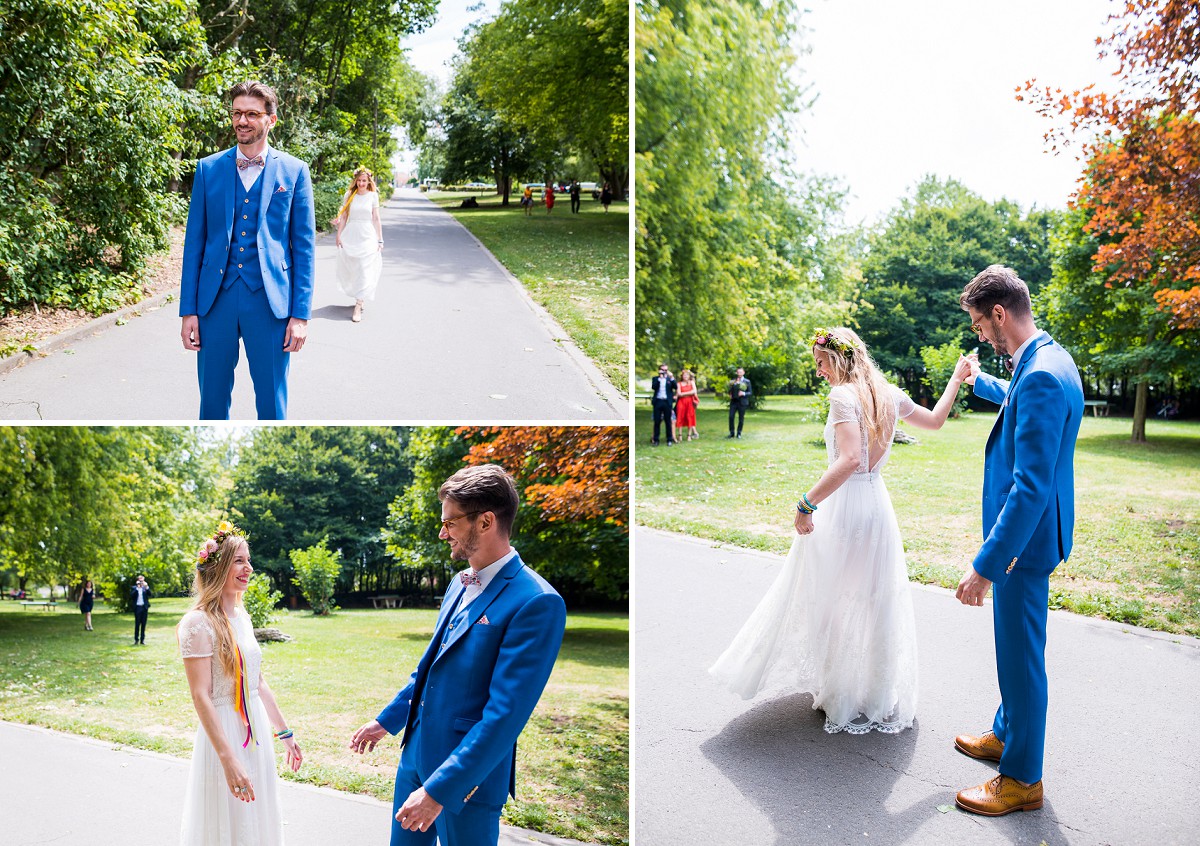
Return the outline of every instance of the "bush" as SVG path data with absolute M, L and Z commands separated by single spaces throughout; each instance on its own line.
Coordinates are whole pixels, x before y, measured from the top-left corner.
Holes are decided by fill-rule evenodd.
M 954 371 L 962 351 L 958 343 L 950 342 L 937 347 L 928 346 L 921 349 L 920 354 L 926 370 L 921 382 L 929 388 L 934 399 L 940 396 Z M 957 418 L 967 409 L 966 397 L 969 390 L 965 384 L 960 387 L 955 401 L 950 412 L 950 417 Z
M 305 550 L 291 550 L 290 556 L 296 575 L 293 582 L 301 591 L 316 616 L 326 616 L 338 608 L 333 602 L 333 594 L 336 581 L 341 571 L 340 552 L 330 551 L 327 547 L 328 538 L 324 538 L 321 542 Z
M 263 628 L 270 624 L 276 617 L 276 607 L 282 598 L 282 594 L 272 588 L 270 578 L 264 573 L 259 572 L 254 574 L 243 597 L 243 604 L 252 622 L 254 628 Z

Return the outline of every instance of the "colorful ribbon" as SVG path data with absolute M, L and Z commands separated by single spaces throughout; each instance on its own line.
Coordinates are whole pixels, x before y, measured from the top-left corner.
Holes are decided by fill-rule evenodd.
M 247 748 L 250 740 L 254 739 L 257 747 L 259 741 L 254 736 L 249 714 L 249 695 L 245 670 L 244 658 L 239 646 L 235 642 L 234 646 L 236 658 L 236 675 L 234 680 L 235 688 L 235 711 L 239 714 L 246 729 L 246 738 L 243 743 L 243 748 Z

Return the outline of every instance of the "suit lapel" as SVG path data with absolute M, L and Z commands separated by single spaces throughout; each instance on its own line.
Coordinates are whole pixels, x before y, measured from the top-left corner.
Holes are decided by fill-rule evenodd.
M 455 643 L 460 640 L 469 628 L 474 625 L 484 613 L 489 605 L 498 597 L 511 580 L 524 566 L 518 554 L 514 556 L 490 582 L 482 594 L 475 598 L 468 607 L 463 622 L 451 632 L 435 662 L 443 655 L 449 652 Z
M 234 188 L 233 179 L 240 179 L 236 165 L 237 146 L 227 151 L 222 161 L 222 166 L 218 170 L 222 205 L 225 211 L 225 227 L 226 243 L 228 244 L 232 237 L 234 214 Z
M 261 176 L 262 182 L 262 192 L 259 213 L 259 219 L 258 224 L 260 233 L 264 232 L 264 223 L 268 207 L 274 195 L 276 187 L 276 180 L 279 166 L 277 153 L 273 148 L 269 148 Z

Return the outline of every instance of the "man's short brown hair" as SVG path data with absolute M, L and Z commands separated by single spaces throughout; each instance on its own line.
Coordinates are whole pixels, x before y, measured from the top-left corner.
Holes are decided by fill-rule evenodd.
M 265 110 L 268 115 L 276 114 L 278 103 L 278 97 L 274 89 L 263 83 L 251 80 L 239 83 L 231 88 L 228 93 L 228 97 L 231 104 L 234 99 L 241 96 L 248 96 L 260 99 L 265 102 Z
M 517 489 L 513 477 L 497 464 L 467 466 L 458 471 L 442 484 L 438 491 L 439 501 L 451 500 L 468 512 L 473 511 L 490 511 L 495 514 L 498 526 L 506 535 L 511 535 L 519 504 Z
M 988 267 L 977 275 L 965 287 L 960 297 L 960 305 L 963 310 L 968 312 L 972 309 L 980 313 L 987 313 L 994 305 L 999 304 L 1008 312 L 1017 317 L 1029 316 L 1032 314 L 1029 290 L 1025 282 L 1020 279 L 1015 270 L 999 264 Z

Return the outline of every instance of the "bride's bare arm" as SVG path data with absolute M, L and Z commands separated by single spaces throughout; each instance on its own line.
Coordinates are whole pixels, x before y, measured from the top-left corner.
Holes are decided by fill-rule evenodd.
M 260 698 L 274 727 L 278 731 L 283 731 L 288 728 L 286 721 L 279 708 L 273 693 L 260 671 L 259 687 L 258 687 Z M 303 757 L 298 745 L 293 736 L 282 740 L 286 750 L 287 764 L 294 771 L 298 770 L 302 762 Z
M 194 706 L 201 723 L 223 766 L 228 786 L 237 798 L 247 801 L 253 801 L 254 797 L 252 782 L 236 756 L 232 747 L 221 728 L 216 708 L 211 699 L 211 657 L 183 658 L 185 669 Z M 248 788 L 243 792 L 234 789 L 242 786 Z
M 959 389 L 971 372 L 970 363 L 964 358 L 960 358 L 955 370 L 947 384 L 942 396 L 932 410 L 917 406 L 904 420 L 918 427 L 929 430 L 938 430 L 943 426 L 956 400 Z
M 858 469 L 860 461 L 861 435 L 857 423 L 850 421 L 835 424 L 834 431 L 838 454 L 838 458 L 831 463 L 815 485 L 807 491 L 808 500 L 813 505 L 818 505 L 835 491 Z

